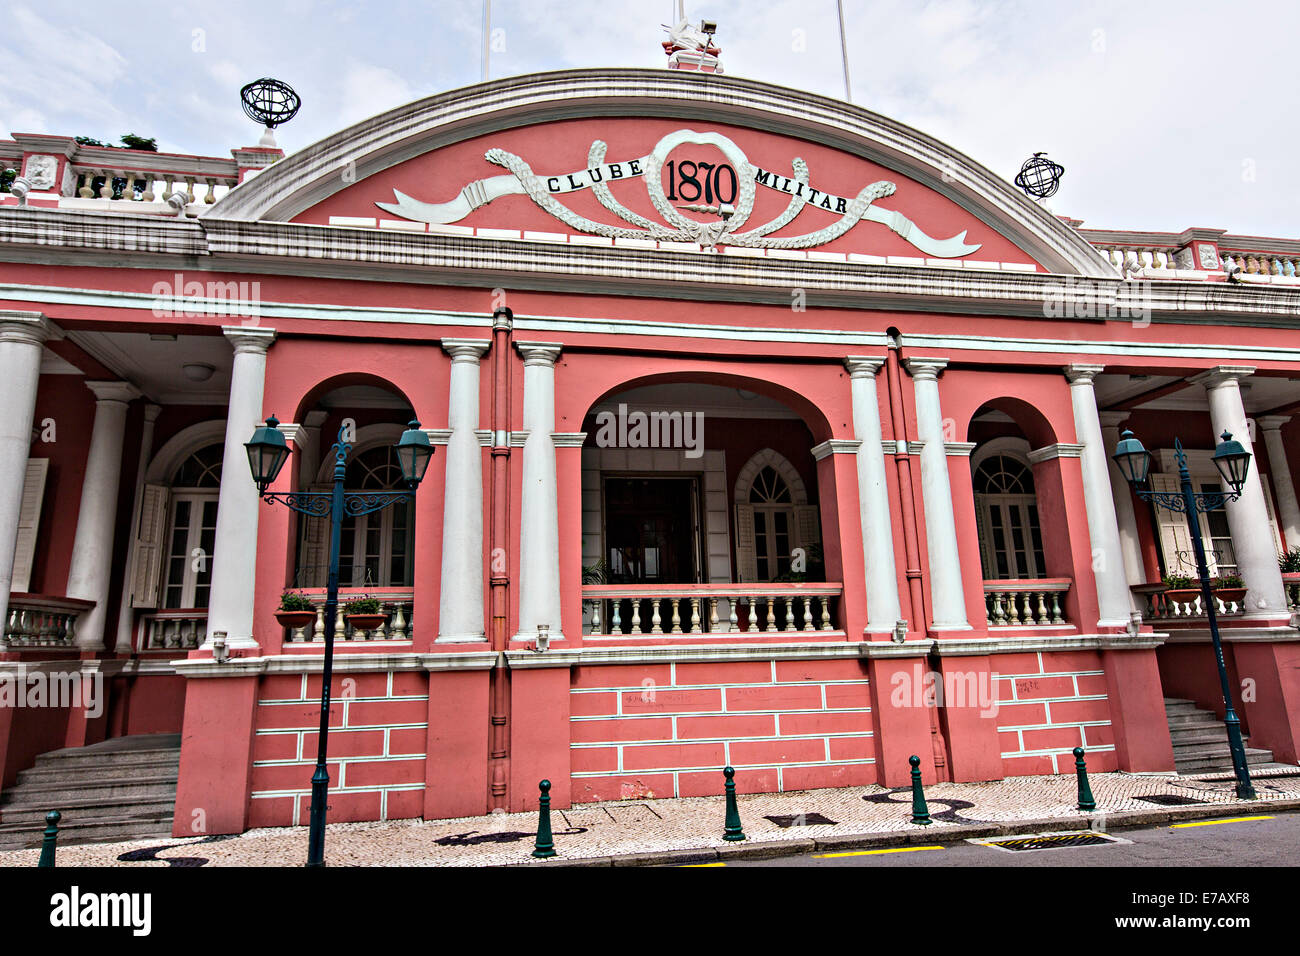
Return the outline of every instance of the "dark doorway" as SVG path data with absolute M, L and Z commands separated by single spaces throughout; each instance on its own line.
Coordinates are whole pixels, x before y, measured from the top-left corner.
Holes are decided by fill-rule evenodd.
M 604 480 L 605 541 L 608 584 L 697 583 L 701 581 L 698 480 L 694 477 L 609 477 Z

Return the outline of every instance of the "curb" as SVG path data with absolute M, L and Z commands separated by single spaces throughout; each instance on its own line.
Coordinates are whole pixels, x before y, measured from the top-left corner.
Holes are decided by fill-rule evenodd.
M 757 842 L 721 847 L 707 847 L 569 859 L 555 858 L 543 865 L 588 867 L 605 866 L 666 866 L 724 862 L 737 859 L 759 860 L 801 855 L 815 852 L 881 848 L 916 843 L 951 843 L 969 839 L 1028 834 L 1051 830 L 1087 830 L 1092 819 L 1104 817 L 1107 825 L 1106 832 L 1167 824 L 1189 820 L 1250 815 L 1265 810 L 1269 813 L 1300 811 L 1300 798 L 1243 804 L 1222 804 L 1154 810 L 1117 811 L 1112 813 L 1100 810 L 1076 817 L 1048 817 L 1010 822 L 979 823 L 939 828 L 916 826 L 910 829 L 867 834 L 846 834 L 817 838 Z

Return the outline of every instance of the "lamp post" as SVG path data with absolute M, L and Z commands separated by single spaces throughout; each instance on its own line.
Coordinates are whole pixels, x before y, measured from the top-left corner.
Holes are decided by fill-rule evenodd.
M 343 516 L 358 516 L 382 510 L 401 501 L 413 499 L 433 454 L 433 448 L 418 421 L 411 421 L 394 448 L 408 489 L 404 491 L 372 493 L 344 493 L 344 480 L 350 447 L 341 428 L 333 448 L 335 459 L 332 492 L 275 493 L 267 491 L 288 458 L 289 450 L 276 418 L 272 416 L 256 429 L 251 440 L 245 444 L 253 477 L 260 497 L 268 502 L 277 501 L 300 513 L 315 517 L 329 516 L 331 524 L 328 584 L 324 613 L 325 641 L 317 763 L 313 775 L 307 867 L 324 865 L 324 831 L 329 777 L 326 763 L 333 660 L 335 620 L 338 607 L 339 563 Z
M 1225 710 L 1225 723 L 1237 784 L 1236 793 L 1242 799 L 1256 799 L 1257 795 L 1251 782 L 1238 717 L 1233 706 L 1231 689 L 1226 671 L 1209 572 L 1201 535 L 1198 513 L 1211 511 L 1239 498 L 1249 469 L 1250 453 L 1225 430 L 1212 459 L 1230 492 L 1198 493 L 1194 491 L 1181 442 L 1176 439 L 1175 444 L 1181 487 L 1178 493 L 1157 492 L 1139 487 L 1146 484 L 1151 455 L 1129 429 L 1125 430 L 1112 457 L 1139 497 L 1172 511 L 1186 513 L 1217 664 Z

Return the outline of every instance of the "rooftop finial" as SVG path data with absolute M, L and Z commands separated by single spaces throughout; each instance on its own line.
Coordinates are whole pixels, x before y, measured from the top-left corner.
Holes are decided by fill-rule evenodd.
M 667 56 L 669 68 L 715 73 L 723 73 L 719 58 L 720 48 L 713 43 L 713 36 L 717 30 L 717 22 L 702 19 L 698 26 L 691 25 L 684 15 L 684 5 L 679 2 L 677 6 L 678 20 L 675 26 L 660 24 L 670 37 L 662 43 Z

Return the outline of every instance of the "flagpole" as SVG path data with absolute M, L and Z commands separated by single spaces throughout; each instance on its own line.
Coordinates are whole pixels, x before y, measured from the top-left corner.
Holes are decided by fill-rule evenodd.
M 484 0 L 483 10 L 482 65 L 482 79 L 485 83 L 489 79 L 490 49 L 490 12 L 491 0 Z
M 846 101 L 852 103 L 852 98 L 845 27 L 842 0 L 837 0 L 837 7 L 841 44 L 843 69 Z

